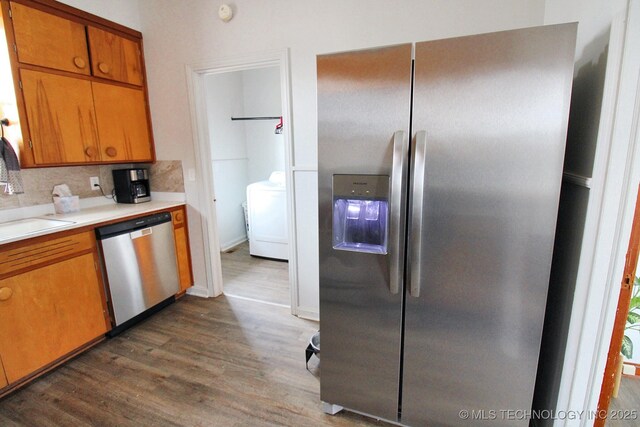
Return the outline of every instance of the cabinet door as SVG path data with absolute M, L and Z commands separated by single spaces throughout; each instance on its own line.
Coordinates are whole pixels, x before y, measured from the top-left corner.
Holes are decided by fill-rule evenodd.
M 180 283 L 180 290 L 183 291 L 187 289 L 193 285 L 193 280 L 191 274 L 190 252 L 189 251 L 188 239 L 186 227 L 174 228 L 174 235 Z
M 183 291 L 192 286 L 193 282 L 189 244 L 187 223 L 186 222 L 186 213 L 184 208 L 180 208 L 172 212 L 172 217 L 174 228 L 174 236 L 179 275 L 180 283 L 180 290 Z
M 43 367 L 104 334 L 107 330 L 101 294 L 101 288 L 93 253 L 87 253 L 67 260 L 11 277 L 0 281 L 0 290 L 11 295 L 0 302 L 0 349 L 8 382 L 12 383 Z
M 0 359 L 0 389 L 1 389 L 8 385 L 8 380 L 7 382 L 6 376 L 4 370 L 3 364 L 1 358 Z
M 17 3 L 12 2 L 11 7 L 17 53 L 19 62 L 82 74 L 89 75 L 90 71 L 85 29 L 84 25 Z
M 93 74 L 95 76 L 128 83 L 138 85 L 142 85 L 142 63 L 139 43 L 100 29 L 93 27 L 88 27 L 88 36 L 91 55 L 91 59 Z
M 29 70 L 20 70 L 25 104 L 36 164 L 56 164 L 100 161 L 100 152 L 93 104 L 91 83 L 86 80 L 55 75 Z
M 152 144 L 146 112 L 146 104 L 144 94 L 141 90 L 100 83 L 93 83 L 93 91 L 99 138 L 102 143 L 102 160 L 107 161 L 153 161 Z

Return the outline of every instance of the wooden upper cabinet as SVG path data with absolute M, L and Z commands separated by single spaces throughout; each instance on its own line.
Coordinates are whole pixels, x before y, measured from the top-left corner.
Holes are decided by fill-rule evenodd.
M 154 157 L 144 94 L 142 90 L 94 82 L 93 87 L 94 102 L 98 128 L 98 132 L 102 150 L 102 160 L 110 162 L 121 161 L 152 161 Z
M 30 134 L 35 162 L 39 165 L 96 162 L 101 160 L 98 132 L 94 112 L 91 81 L 24 69 L 20 71 Z
M 53 166 L 127 162 L 154 162 L 155 154 L 147 98 L 147 90 L 142 50 L 142 35 L 137 31 L 52 0 L 12 0 L 8 2 L 11 9 L 10 18 L 5 20 L 11 66 L 17 79 L 15 89 L 24 142 L 20 148 L 21 167 Z
M 85 26 L 79 23 L 17 3 L 11 2 L 12 17 L 18 61 L 24 63 L 86 75 L 90 75 L 90 66 L 86 39 Z
M 91 63 L 94 76 L 132 84 L 140 86 L 143 82 L 142 67 L 142 62 L 140 44 L 137 42 L 97 28 L 89 26 L 87 29 L 91 56 Z

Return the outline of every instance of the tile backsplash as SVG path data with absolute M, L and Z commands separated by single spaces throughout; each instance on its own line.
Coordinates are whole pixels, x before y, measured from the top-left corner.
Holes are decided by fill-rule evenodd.
M 171 192 L 184 193 L 184 178 L 183 174 L 182 161 L 158 161 L 154 164 L 143 165 L 142 167 L 149 168 L 150 176 L 151 191 L 158 192 Z
M 98 176 L 105 194 L 110 195 L 113 189 L 112 169 L 139 167 L 148 168 L 150 172 L 151 192 L 184 192 L 184 183 L 182 161 L 158 161 L 154 164 L 127 164 L 58 167 L 54 168 L 41 168 L 23 169 L 21 173 L 24 185 L 24 194 L 14 195 L 4 195 L 0 188 L 0 210 L 52 203 L 52 197 L 51 193 L 54 185 L 67 184 L 73 194 L 83 198 L 97 197 L 101 195 L 100 191 L 91 190 L 89 180 L 93 176 Z

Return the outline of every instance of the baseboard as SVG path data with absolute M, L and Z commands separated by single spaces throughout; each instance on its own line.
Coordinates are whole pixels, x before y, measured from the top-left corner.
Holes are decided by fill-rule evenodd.
M 220 252 L 225 252 L 234 247 L 248 240 L 246 236 L 244 236 L 237 239 L 235 239 L 229 242 L 221 243 L 221 247 Z
M 193 286 L 189 288 L 188 288 L 186 292 L 189 295 L 204 298 L 208 298 L 209 294 L 207 288 L 197 287 L 198 286 Z
M 302 307 L 297 307 L 297 316 L 304 319 L 316 321 L 319 321 L 319 312 L 316 310 L 308 308 Z

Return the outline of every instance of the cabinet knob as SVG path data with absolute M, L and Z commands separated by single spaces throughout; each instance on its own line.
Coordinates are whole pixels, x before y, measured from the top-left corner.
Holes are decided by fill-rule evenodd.
M 93 147 L 87 147 L 85 150 L 85 155 L 88 157 L 94 157 L 96 154 L 96 149 Z
M 104 63 L 99 63 L 98 66 L 99 71 L 105 74 L 109 73 L 110 69 L 110 67 L 108 64 Z
M 0 301 L 5 301 L 11 298 L 13 292 L 11 288 L 7 287 L 2 287 L 4 288 L 0 288 Z
M 78 68 L 83 69 L 85 68 L 86 64 L 85 60 L 82 58 L 77 56 L 73 58 L 74 65 Z
M 107 156 L 111 157 L 115 157 L 117 155 L 117 151 L 115 147 L 107 147 L 105 151 L 107 155 Z

